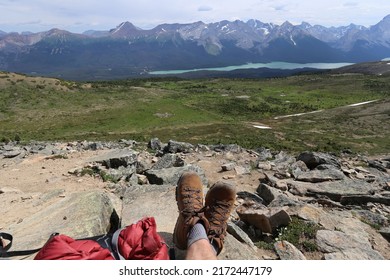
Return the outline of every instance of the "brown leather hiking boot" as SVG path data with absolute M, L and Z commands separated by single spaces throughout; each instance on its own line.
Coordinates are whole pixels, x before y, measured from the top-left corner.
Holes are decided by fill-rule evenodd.
M 184 250 L 187 249 L 187 243 L 189 230 L 197 223 L 202 222 L 207 232 L 208 228 L 208 222 L 205 218 L 203 201 L 204 203 L 203 188 L 200 177 L 194 172 L 185 172 L 180 176 L 176 189 L 176 199 L 179 211 L 179 215 L 175 227 L 173 235 L 173 240 L 177 248 Z
M 217 250 L 217 256 L 222 250 L 224 241 L 226 234 L 227 222 L 234 207 L 236 196 L 236 191 L 235 187 L 227 183 L 223 182 L 217 182 L 210 188 L 206 195 L 205 202 L 205 208 L 206 206 L 205 214 L 206 218 L 209 222 L 209 228 L 208 235 L 210 242 Z

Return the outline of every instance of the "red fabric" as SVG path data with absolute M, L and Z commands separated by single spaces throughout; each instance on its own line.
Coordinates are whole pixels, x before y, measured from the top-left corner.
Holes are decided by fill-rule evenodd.
M 109 250 L 101 247 L 98 243 L 92 240 L 75 240 L 65 235 L 57 235 L 48 241 L 42 249 L 37 254 L 34 259 L 37 260 L 114 260 Z
M 168 248 L 161 237 L 157 232 L 157 228 L 155 220 L 153 217 L 148 217 L 141 220 L 136 223 L 129 226 L 122 230 L 119 236 L 118 241 L 118 248 L 119 252 L 125 259 L 130 260 L 169 260 Z
M 120 254 L 127 260 L 169 260 L 168 249 L 163 240 L 156 230 L 157 228 L 154 217 L 147 217 L 125 228 L 120 232 L 118 240 L 118 249 Z M 75 240 L 65 235 L 57 235 L 48 241 L 35 257 L 34 260 L 114 260 L 109 250 L 101 247 L 96 241 L 90 240 Z

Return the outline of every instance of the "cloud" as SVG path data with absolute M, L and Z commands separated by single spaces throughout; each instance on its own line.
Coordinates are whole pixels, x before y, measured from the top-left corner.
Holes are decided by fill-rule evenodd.
M 199 12 L 206 12 L 211 11 L 214 9 L 212 7 L 206 6 L 200 6 L 198 9 Z
M 355 2 L 347 2 L 342 5 L 345 7 L 354 7 L 359 6 L 359 3 Z
M 275 6 L 272 8 L 276 11 L 286 11 L 286 5 L 277 5 L 279 6 Z

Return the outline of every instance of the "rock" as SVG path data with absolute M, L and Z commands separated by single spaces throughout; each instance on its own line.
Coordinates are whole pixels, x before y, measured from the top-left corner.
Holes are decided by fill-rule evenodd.
M 291 165 L 291 172 L 294 178 L 296 178 L 301 174 L 309 171 L 309 169 L 303 161 L 299 160 L 295 162 Z
M 260 148 L 255 151 L 258 153 L 258 160 L 261 161 L 265 161 L 270 160 L 274 157 L 273 156 L 270 150 L 265 148 Z
M 128 187 L 123 197 L 122 222 L 122 226 L 129 225 L 145 217 L 153 216 L 155 218 L 157 225 L 157 231 L 162 234 L 163 237 L 169 246 L 173 246 L 172 234 L 178 214 L 178 210 L 175 198 L 175 187 L 170 185 L 162 185 L 158 186 L 152 185 L 145 185 L 143 186 L 136 186 Z
M 18 156 L 21 155 L 22 151 L 23 150 L 11 150 L 13 151 L 8 151 L 4 153 L 3 152 L 3 157 L 6 158 L 13 158 Z
M 107 152 L 106 154 L 91 159 L 91 162 L 96 162 L 101 164 L 107 168 L 109 169 L 112 168 L 118 168 L 121 166 L 128 167 L 126 166 L 136 165 L 137 159 L 137 153 L 134 151 L 130 149 L 118 149 Z
M 346 180 L 342 180 L 331 182 L 325 182 L 314 184 L 307 189 L 307 195 L 324 195 L 335 201 L 340 202 L 342 196 L 357 195 L 364 195 L 368 194 L 375 189 L 372 185 L 363 181 L 359 181 L 348 179 L 344 179 Z
M 276 207 L 293 206 L 302 205 L 303 203 L 296 199 L 292 196 L 292 197 L 287 196 L 287 195 L 282 194 L 277 196 L 276 196 L 274 200 L 267 205 L 269 207 Z
M 281 260 L 306 260 L 306 257 L 292 244 L 287 241 L 277 241 L 274 245 L 274 247 Z
M 181 167 L 185 165 L 185 163 L 183 159 L 181 158 L 176 154 L 164 154 L 157 162 L 157 163 L 152 166 L 152 169 L 162 169 L 174 167 Z
M 384 215 L 377 213 L 372 212 L 368 210 L 353 210 L 352 213 L 357 215 L 360 220 L 373 226 L 383 226 L 387 225 L 388 222 L 386 217 Z
M 257 254 L 257 250 L 253 248 L 248 245 L 242 243 L 235 238 L 231 235 L 227 233 L 226 239 L 225 237 L 224 247 L 222 251 L 218 257 L 219 260 L 258 260 L 260 259 Z
M 221 167 L 222 171 L 227 172 L 225 171 L 230 171 L 234 169 L 236 165 L 234 164 L 236 163 L 225 163 L 227 164 L 223 164 Z
M 242 205 L 235 209 L 241 220 L 250 225 L 252 225 L 259 229 L 264 233 L 273 233 L 278 227 L 283 226 L 287 226 L 291 221 L 291 219 L 284 208 L 259 209 L 254 209 L 248 208 Z
M 141 185 L 145 185 L 149 183 L 147 177 L 147 176 L 140 174 L 136 174 L 136 175 L 138 179 L 138 184 Z
M 100 170 L 100 172 L 101 176 L 104 181 L 118 182 L 122 180 L 130 181 L 131 177 L 135 174 L 136 174 L 136 167 L 135 165 L 131 165 L 126 167 L 124 166 L 120 166 L 116 169 L 110 168 L 112 169 L 104 170 Z
M 12 225 L 3 231 L 11 233 L 14 238 L 12 250 L 22 250 L 38 248 L 43 246 L 52 233 L 56 232 L 67 235 L 76 239 L 96 236 L 106 234 L 112 226 L 114 227 L 118 226 L 119 219 L 111 201 L 107 195 L 99 191 L 95 191 L 84 193 L 72 193 L 63 199 L 24 219 L 21 223 Z
M 157 138 L 154 138 L 150 140 L 148 144 L 148 148 L 152 149 L 153 150 L 160 150 L 162 149 L 162 145 L 161 141 Z
M 368 202 L 378 203 L 390 206 L 390 198 L 378 195 L 372 195 L 362 194 L 360 195 L 345 195 L 340 198 L 340 203 L 344 205 L 356 204 L 360 205 L 370 203 Z
M 259 196 L 255 194 L 245 191 L 239 191 L 241 192 L 237 192 L 237 199 L 242 199 L 244 202 L 241 204 L 256 204 L 254 203 L 260 204 L 264 204 L 264 200 Z
M 370 160 L 369 162 L 368 160 L 368 165 L 371 167 L 375 168 L 383 172 L 387 172 L 387 168 L 388 169 L 390 168 L 390 164 L 388 162 L 377 160 Z
M 235 166 L 234 169 L 237 175 L 243 175 L 250 174 L 250 169 L 242 166 Z
M 262 199 L 263 199 L 266 204 L 267 205 L 271 203 L 276 199 L 281 196 L 282 196 L 281 200 L 283 200 L 283 198 L 286 198 L 286 200 L 289 200 L 285 193 L 284 193 L 279 189 L 275 188 L 263 183 L 261 183 L 257 189 L 257 192 Z
M 390 242 L 390 227 L 386 227 L 382 228 L 378 231 L 386 240 Z
M 223 145 L 225 144 L 221 144 L 217 145 L 211 145 L 210 148 L 211 149 L 217 152 L 230 152 L 236 154 L 240 153 L 242 152 L 242 148 L 239 146 L 235 144 Z
M 286 182 L 287 185 L 290 193 L 297 196 L 302 196 L 300 197 L 306 196 L 309 190 L 318 189 L 316 190 L 320 191 L 319 189 L 315 187 L 312 183 L 297 181 L 290 179 L 286 180 Z
M 316 169 L 304 172 L 302 172 L 294 178 L 299 181 L 315 183 L 328 181 L 343 180 L 345 177 L 344 173 L 340 170 L 338 170 L 334 168 L 328 168 L 330 167 L 323 169 L 318 169 L 320 166 L 324 167 L 323 165 L 319 165 Z
M 234 223 L 230 221 L 229 220 L 227 227 L 227 232 L 237 239 L 239 241 L 248 245 L 252 248 L 254 249 L 257 248 L 247 234 L 238 226 Z
M 272 167 L 271 163 L 267 161 L 268 162 L 259 162 L 257 165 L 257 167 L 258 169 L 268 171 L 272 169 Z
M 21 191 L 17 189 L 8 187 L 0 187 L 0 194 L 15 193 L 21 193 Z
M 301 153 L 297 158 L 297 161 L 303 161 L 310 170 L 315 169 L 318 165 L 325 164 L 331 165 L 335 167 L 336 169 L 340 169 L 341 165 L 339 160 L 335 157 L 331 155 L 323 153 L 313 152 L 307 152 L 309 151 Z
M 273 187 L 283 191 L 285 191 L 288 189 L 287 182 L 283 180 L 281 180 L 275 176 L 274 175 L 272 172 L 264 172 L 265 176 L 265 180 L 262 180 L 262 182 L 267 184 L 267 183 Z
M 203 170 L 199 167 L 194 165 L 185 165 L 187 166 L 179 167 L 175 167 L 163 169 L 155 170 L 156 169 L 147 170 L 145 173 L 150 183 L 150 184 L 163 185 L 176 185 L 178 181 L 179 178 L 183 172 L 190 171 L 196 172 L 201 178 L 204 185 L 207 185 L 208 183 Z
M 189 153 L 194 151 L 194 147 L 193 145 L 189 143 L 179 142 L 171 140 L 170 139 L 166 147 L 165 145 L 164 152 L 167 153 Z
M 319 230 L 317 233 L 316 238 L 317 244 L 320 250 L 325 253 L 325 259 L 330 260 L 384 260 L 383 256 L 376 251 L 372 249 L 370 242 L 366 239 L 357 238 L 353 235 L 349 235 L 339 231 Z
M 294 209 L 297 211 L 294 213 L 290 213 L 290 215 L 295 215 L 300 218 L 307 221 L 317 224 L 325 228 L 325 229 L 334 230 L 337 226 L 338 224 L 337 219 L 322 209 L 311 205 L 304 205 Z
M 274 169 L 280 173 L 285 173 L 289 171 L 290 170 L 290 166 L 297 160 L 295 158 L 287 154 L 286 152 L 282 151 L 279 154 L 275 155 L 275 159 L 272 162 L 273 166 L 274 164 Z

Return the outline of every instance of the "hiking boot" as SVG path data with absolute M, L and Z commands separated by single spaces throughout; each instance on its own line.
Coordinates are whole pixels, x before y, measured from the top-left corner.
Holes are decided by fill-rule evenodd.
M 217 182 L 210 188 L 206 195 L 205 202 L 205 216 L 209 223 L 208 237 L 211 243 L 217 251 L 217 256 L 222 250 L 223 246 L 227 228 L 227 222 L 233 209 L 236 197 L 236 191 L 235 187 L 227 183 L 223 182 Z
M 187 243 L 189 231 L 196 223 L 201 222 L 204 226 L 207 233 L 208 227 L 208 222 L 205 218 L 203 201 L 204 203 L 203 188 L 200 177 L 195 172 L 185 172 L 180 176 L 176 189 L 176 199 L 179 211 L 179 215 L 175 227 L 173 235 L 173 240 L 177 248 L 183 250 L 187 249 Z

